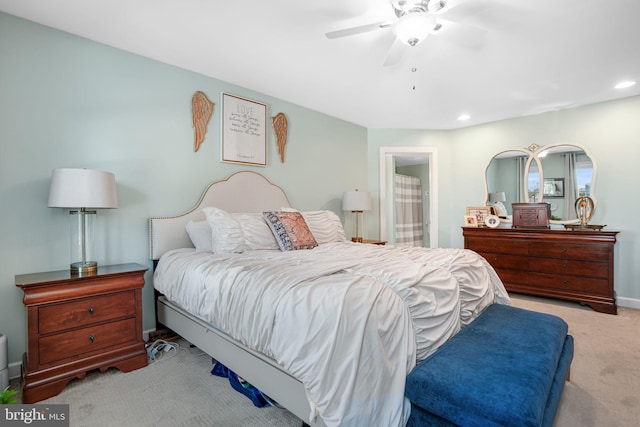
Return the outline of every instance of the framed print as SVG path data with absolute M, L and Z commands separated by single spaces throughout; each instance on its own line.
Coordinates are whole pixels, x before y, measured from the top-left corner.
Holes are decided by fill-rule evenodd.
M 544 178 L 544 187 L 543 197 L 548 198 L 564 198 L 564 186 L 565 178 Z
M 494 215 L 488 215 L 485 219 L 485 225 L 490 228 L 497 228 L 500 224 L 500 219 L 498 216 Z
M 222 93 L 222 127 L 221 150 L 221 161 L 227 162 L 258 166 L 266 166 L 267 152 L 267 141 L 266 125 L 267 109 L 265 104 L 228 94 Z
M 476 216 L 472 215 L 467 215 L 464 217 L 465 223 L 465 227 L 478 227 L 477 219 Z
M 491 208 L 488 206 L 481 206 L 479 207 L 467 207 L 466 212 L 467 216 L 475 216 L 477 221 L 478 226 L 485 226 L 485 218 L 491 214 Z

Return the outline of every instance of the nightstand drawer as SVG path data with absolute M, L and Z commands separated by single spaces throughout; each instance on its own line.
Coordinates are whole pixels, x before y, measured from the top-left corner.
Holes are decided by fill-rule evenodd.
M 127 291 L 114 294 L 89 298 L 66 303 L 49 305 L 39 308 L 39 334 L 47 334 L 84 326 L 113 319 L 121 318 L 135 315 L 135 308 L 133 291 Z
M 82 354 L 111 347 L 116 347 L 123 343 L 136 341 L 136 318 L 131 318 L 119 321 L 96 326 L 92 326 L 70 332 L 62 333 L 41 338 L 39 349 L 40 364 L 45 364 L 71 357 L 81 357 Z

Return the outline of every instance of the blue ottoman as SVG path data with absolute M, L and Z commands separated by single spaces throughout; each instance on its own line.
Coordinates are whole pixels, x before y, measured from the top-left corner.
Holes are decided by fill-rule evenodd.
M 444 344 L 433 354 L 417 365 L 407 377 L 405 393 L 412 405 L 408 426 L 519 426 L 552 426 L 573 356 L 573 336 L 567 335 L 568 326 L 560 317 L 498 304 L 492 304 L 479 317 Z

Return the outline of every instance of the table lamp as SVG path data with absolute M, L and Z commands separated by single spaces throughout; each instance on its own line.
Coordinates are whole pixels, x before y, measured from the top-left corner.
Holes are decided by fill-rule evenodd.
M 71 273 L 83 275 L 97 272 L 97 263 L 94 259 L 94 251 L 95 245 L 94 234 L 96 211 L 89 209 L 118 208 L 114 173 L 97 170 L 74 168 L 60 168 L 53 171 L 50 188 L 48 206 L 58 208 L 70 208 L 71 228 Z
M 370 193 L 365 191 L 361 192 L 356 189 L 355 191 L 351 191 L 343 193 L 342 209 L 345 211 L 350 211 L 355 214 L 356 234 L 351 240 L 355 242 L 361 242 L 363 241 L 362 237 L 359 237 L 359 225 L 358 227 L 359 214 L 362 215 L 364 210 L 371 210 L 371 202 Z

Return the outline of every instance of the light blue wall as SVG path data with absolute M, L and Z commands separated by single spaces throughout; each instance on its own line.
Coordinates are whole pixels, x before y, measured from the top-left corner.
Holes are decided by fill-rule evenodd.
M 640 96 L 526 117 L 501 121 L 448 132 L 438 132 L 426 130 L 369 130 L 369 180 L 372 193 L 378 184 L 378 154 L 380 146 L 438 147 L 439 173 L 438 179 L 440 196 L 440 247 L 463 247 L 461 228 L 466 206 L 484 205 L 485 201 L 484 176 L 486 168 L 494 154 L 507 150 L 527 147 L 533 143 L 544 145 L 556 143 L 576 144 L 587 148 L 595 158 L 598 168 L 594 195 L 598 203 L 591 224 L 607 224 L 606 230 L 619 230 L 615 269 L 616 291 L 619 304 L 640 308 L 640 265 L 637 261 L 640 257 L 640 224 L 635 213 L 640 212 L 640 200 L 634 193 L 640 182 L 640 169 L 637 165 L 640 157 Z
M 599 168 L 595 192 L 599 203 L 592 221 L 620 231 L 616 254 L 616 289 L 620 302 L 634 304 L 640 300 L 640 275 L 637 214 L 640 204 L 633 192 L 640 181 L 640 143 L 640 96 L 626 99 L 450 131 L 366 129 L 265 95 L 112 48 L 0 13 L 0 331 L 8 336 L 11 362 L 17 362 L 26 347 L 24 311 L 20 290 L 14 286 L 14 274 L 67 268 L 69 260 L 68 214 L 64 210 L 46 208 L 51 170 L 60 167 L 90 167 L 115 172 L 120 208 L 99 211 L 97 256 L 101 264 L 136 262 L 149 266 L 147 224 L 148 216 L 171 215 L 193 206 L 204 188 L 210 182 L 247 167 L 219 162 L 219 93 L 227 92 L 267 103 L 270 117 L 281 111 L 288 116 L 290 126 L 285 165 L 279 162 L 273 136 L 269 131 L 269 167 L 253 169 L 285 188 L 293 205 L 302 209 L 328 208 L 340 213 L 340 200 L 343 190 L 368 188 L 372 195 L 373 210 L 365 216 L 367 238 L 378 237 L 379 147 L 437 147 L 439 199 L 439 244 L 443 247 L 463 247 L 461 227 L 466 205 L 484 205 L 484 172 L 493 154 L 503 150 L 561 142 L 583 145 L 595 156 Z M 190 99 L 195 91 L 202 90 L 217 104 L 206 138 L 198 153 L 193 152 Z M 144 293 L 144 329 L 153 328 L 153 306 L 150 273 Z M 352 223 L 348 215 L 344 223 L 350 236 Z
M 9 362 L 17 362 L 26 348 L 24 307 L 21 302 L 22 295 L 14 280 L 16 274 L 68 269 L 69 260 L 69 223 L 67 210 L 47 208 L 49 184 L 52 170 L 61 167 L 83 167 L 107 170 L 116 175 L 119 209 L 98 211 L 96 260 L 102 265 L 129 262 L 152 266 L 148 256 L 148 216 L 178 214 L 194 205 L 207 184 L 244 168 L 257 171 L 284 188 L 294 206 L 305 210 L 329 208 L 341 215 L 341 198 L 344 190 L 367 187 L 366 129 L 250 90 L 164 64 L 0 13 L 0 331 L 9 337 Z M 283 111 L 289 120 L 289 134 L 284 165 L 280 162 L 273 132 L 268 130 L 268 168 L 250 167 L 219 162 L 221 91 L 267 103 L 269 117 Z M 191 96 L 198 90 L 204 91 L 216 105 L 205 140 L 197 154 L 193 150 L 194 133 L 191 125 Z M 143 305 L 145 330 L 154 327 L 153 291 L 148 272 Z

